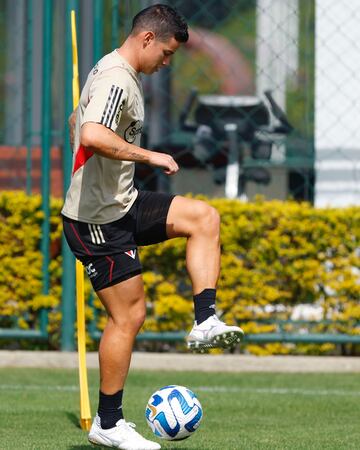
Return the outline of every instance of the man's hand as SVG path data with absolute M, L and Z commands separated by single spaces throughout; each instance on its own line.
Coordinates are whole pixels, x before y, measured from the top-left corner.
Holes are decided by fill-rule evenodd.
M 171 155 L 163 153 L 155 152 L 151 152 L 148 164 L 157 167 L 161 167 L 167 175 L 172 175 L 176 173 L 179 169 L 178 165 L 175 161 Z

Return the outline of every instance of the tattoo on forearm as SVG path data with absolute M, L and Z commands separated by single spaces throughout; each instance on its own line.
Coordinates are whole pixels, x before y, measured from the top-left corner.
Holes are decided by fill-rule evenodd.
M 146 160 L 146 156 L 132 151 L 124 152 L 120 149 L 114 147 L 111 149 L 114 156 L 115 157 L 121 159 L 127 159 L 137 161 L 142 161 Z
M 133 158 L 139 161 L 143 161 L 147 159 L 146 158 L 144 155 L 134 152 L 129 151 L 131 152 L 129 152 L 129 157 L 132 158 Z

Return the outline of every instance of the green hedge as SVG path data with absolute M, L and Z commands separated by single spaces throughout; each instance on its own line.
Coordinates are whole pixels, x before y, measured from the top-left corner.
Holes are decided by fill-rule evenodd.
M 221 214 L 222 271 L 219 283 L 217 308 L 227 322 L 240 324 L 247 333 L 271 332 L 276 330 L 277 324 L 257 322 L 275 319 L 289 319 L 297 304 L 315 304 L 323 308 L 323 318 L 338 321 L 333 324 L 317 324 L 311 330 L 320 332 L 337 331 L 360 335 L 360 328 L 354 325 L 360 318 L 360 207 L 338 209 L 316 209 L 306 203 L 257 200 L 253 203 L 244 203 L 235 200 L 217 199 L 209 201 Z M 37 326 L 38 308 L 49 307 L 49 327 L 50 337 L 47 347 L 59 348 L 61 284 L 61 221 L 59 215 L 61 200 L 51 200 L 51 288 L 48 297 L 41 294 L 41 266 L 42 256 L 39 249 L 42 216 L 40 196 L 29 197 L 20 192 L 2 192 L 0 196 L 0 250 L 1 254 L 0 327 L 10 327 L 15 323 L 22 328 L 33 328 Z M 175 239 L 158 245 L 142 248 L 140 252 L 144 270 L 144 278 L 148 304 L 148 317 L 144 326 L 145 331 L 187 330 L 191 327 L 193 319 L 192 293 L 185 267 L 185 239 Z M 334 345 L 313 345 L 269 344 L 260 346 L 247 344 L 246 351 L 257 354 L 292 353 L 325 353 L 333 351 Z M 95 298 L 97 325 L 101 330 L 106 321 L 99 300 Z M 86 313 L 89 319 L 94 316 L 89 307 Z M 90 293 L 90 285 L 86 282 L 86 293 Z M 0 341 L 0 347 L 9 344 Z M 20 344 L 30 347 L 30 343 Z

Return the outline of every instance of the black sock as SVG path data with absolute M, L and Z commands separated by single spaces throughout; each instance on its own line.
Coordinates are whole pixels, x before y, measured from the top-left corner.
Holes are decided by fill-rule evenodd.
M 216 289 L 212 289 L 208 288 L 203 290 L 202 292 L 194 296 L 195 319 L 198 325 L 203 322 L 211 316 L 215 314 L 215 307 Z
M 122 402 L 123 390 L 119 390 L 119 391 L 111 395 L 107 395 L 99 391 L 99 399 L 98 414 L 100 418 L 101 424 L 101 428 L 106 429 L 113 428 L 118 420 L 123 419 Z

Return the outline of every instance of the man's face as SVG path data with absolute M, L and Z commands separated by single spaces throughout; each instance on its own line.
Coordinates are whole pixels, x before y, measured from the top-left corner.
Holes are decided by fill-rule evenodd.
M 166 66 L 170 64 L 171 57 L 176 51 L 179 48 L 180 44 L 174 37 L 170 38 L 169 40 L 164 42 L 156 39 L 153 33 L 150 39 L 146 43 L 143 54 L 141 71 L 146 74 L 151 74 Z

